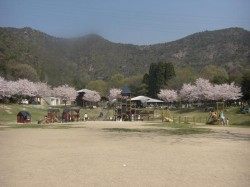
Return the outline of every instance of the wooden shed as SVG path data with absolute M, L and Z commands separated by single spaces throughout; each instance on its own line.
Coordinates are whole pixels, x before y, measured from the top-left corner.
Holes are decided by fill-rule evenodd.
M 20 111 L 17 115 L 17 123 L 31 123 L 31 114 L 29 112 L 25 111 Z

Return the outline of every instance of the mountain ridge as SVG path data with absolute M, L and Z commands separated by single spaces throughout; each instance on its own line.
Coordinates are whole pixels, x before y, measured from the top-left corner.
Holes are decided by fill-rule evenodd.
M 32 75 L 26 78 L 36 81 L 40 80 L 49 82 L 52 86 L 64 83 L 86 85 L 89 81 L 97 79 L 109 80 L 115 74 L 119 73 L 125 76 L 131 76 L 147 72 L 151 63 L 162 61 L 168 62 L 172 62 L 176 69 L 190 67 L 194 68 L 197 73 L 201 71 L 203 67 L 211 64 L 220 67 L 225 67 L 228 73 L 236 71 L 241 73 L 250 68 L 250 32 L 241 28 L 229 28 L 220 30 L 199 32 L 174 41 L 164 43 L 148 45 L 141 45 L 114 43 L 96 34 L 91 34 L 76 38 L 60 38 L 51 36 L 47 34 L 28 27 L 19 29 L 15 28 L 0 28 L 0 75 L 8 79 L 14 79 L 26 77 L 23 74 L 13 73 L 22 71 L 26 67 L 22 67 L 24 64 L 28 66 Z

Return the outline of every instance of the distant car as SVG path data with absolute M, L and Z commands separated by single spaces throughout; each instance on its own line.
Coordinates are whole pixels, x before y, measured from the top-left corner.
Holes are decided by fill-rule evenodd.
M 241 114 L 246 114 L 250 113 L 249 110 L 249 108 L 241 108 L 240 111 Z
M 29 104 L 29 101 L 26 99 L 22 99 L 20 102 L 20 104 Z

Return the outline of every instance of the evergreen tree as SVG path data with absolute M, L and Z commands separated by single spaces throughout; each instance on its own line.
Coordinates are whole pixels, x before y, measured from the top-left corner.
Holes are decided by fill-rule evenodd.
M 148 83 L 148 95 L 153 97 L 155 95 L 155 91 L 157 88 L 156 89 L 157 75 L 157 65 L 156 63 L 152 63 L 150 66 L 149 70 Z
M 165 63 L 165 72 L 164 76 L 166 81 L 168 81 L 172 78 L 176 76 L 174 67 L 172 63 Z
M 246 73 L 245 73 L 242 79 L 241 85 L 241 89 L 243 94 L 243 99 L 246 101 L 250 102 L 250 72 Z
M 153 63 L 151 64 L 149 69 L 149 73 L 144 75 L 143 81 L 146 85 L 147 83 L 148 91 L 148 96 L 156 98 L 158 93 L 159 93 L 161 88 L 167 84 L 168 80 L 169 80 L 176 75 L 175 74 L 174 68 L 172 63 L 168 63 L 161 62 L 157 63 Z

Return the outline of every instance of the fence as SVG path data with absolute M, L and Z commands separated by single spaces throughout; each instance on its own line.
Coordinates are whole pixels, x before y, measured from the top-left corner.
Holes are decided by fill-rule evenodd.
M 195 125 L 195 124 L 199 123 L 203 123 L 203 124 L 207 123 L 208 118 L 207 117 L 203 117 L 187 116 L 172 116 L 173 123 L 191 123 Z

